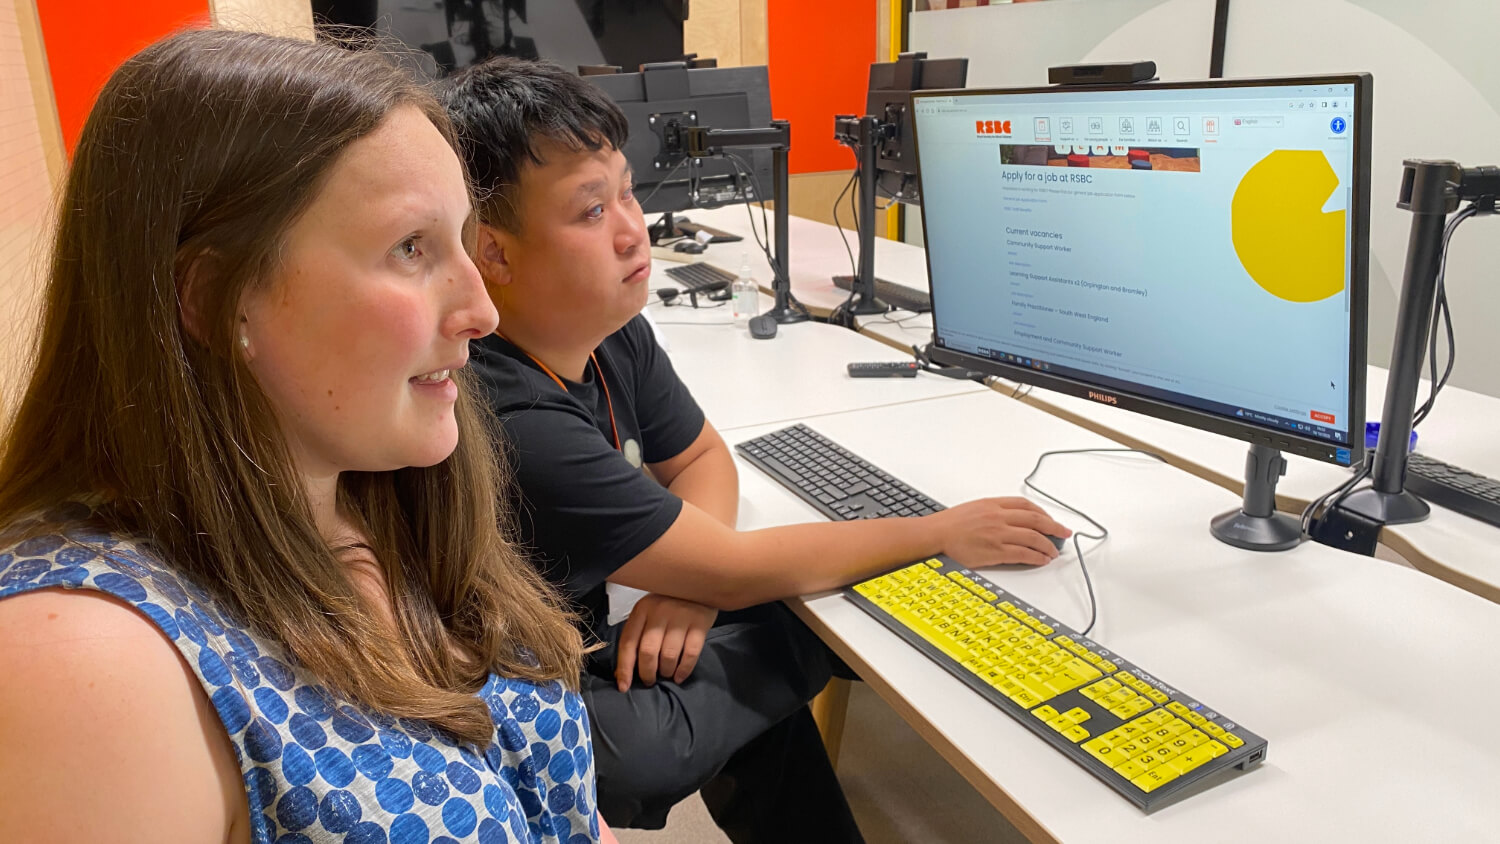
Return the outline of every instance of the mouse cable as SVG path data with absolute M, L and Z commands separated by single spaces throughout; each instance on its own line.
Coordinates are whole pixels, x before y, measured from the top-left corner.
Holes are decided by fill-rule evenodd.
M 1096 539 L 1101 545 L 1109 536 L 1109 531 L 1104 525 L 1082 511 L 1040 488 L 1033 481 L 1046 458 L 1058 455 L 1116 453 L 1144 455 L 1165 464 L 1165 458 L 1158 453 L 1137 449 L 1121 448 L 1089 448 L 1046 451 L 1039 456 L 1031 471 L 1022 481 L 1025 487 L 1055 504 L 1085 520 L 1096 529 L 1097 533 L 1073 531 L 1072 542 L 1083 577 L 1089 600 L 1089 622 L 1079 633 L 1087 637 L 1097 622 L 1097 602 L 1091 579 L 1084 559 L 1081 538 Z
M 827 322 L 827 320 L 813 316 L 804 304 L 797 299 L 790 289 L 790 268 L 782 269 L 779 259 L 786 256 L 774 256 L 768 244 L 773 239 L 765 207 L 764 194 L 761 189 L 758 179 L 747 161 L 737 154 L 725 151 L 722 155 L 732 163 L 738 173 L 749 179 L 759 200 L 761 215 L 761 224 L 765 231 L 764 242 L 756 228 L 754 215 L 749 201 L 744 202 L 752 233 L 757 244 L 766 257 L 776 277 L 786 279 L 788 305 L 801 313 L 806 320 L 816 322 Z M 787 198 L 780 198 L 784 203 Z

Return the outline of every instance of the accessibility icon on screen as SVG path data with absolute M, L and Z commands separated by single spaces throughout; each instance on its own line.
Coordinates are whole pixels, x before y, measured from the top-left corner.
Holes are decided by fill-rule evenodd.
M 1347 127 L 1346 121 L 1341 117 L 1335 117 L 1331 122 L 1330 127 L 1334 134 L 1342 134 Z

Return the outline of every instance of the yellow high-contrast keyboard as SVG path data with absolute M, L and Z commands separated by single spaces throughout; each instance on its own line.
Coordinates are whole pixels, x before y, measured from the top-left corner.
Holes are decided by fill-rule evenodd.
M 910 565 L 846 588 L 845 594 L 867 612 L 1053 746 L 1147 812 L 1230 769 L 1246 769 L 1265 757 L 1266 740 L 1093 642 L 973 572 L 942 556 Z

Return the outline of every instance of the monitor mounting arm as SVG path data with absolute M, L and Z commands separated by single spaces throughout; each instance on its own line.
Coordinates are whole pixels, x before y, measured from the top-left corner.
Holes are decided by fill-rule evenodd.
M 1430 505 L 1404 489 L 1409 442 L 1424 350 L 1436 301 L 1437 279 L 1442 260 L 1445 219 L 1465 201 L 1473 201 L 1481 214 L 1495 213 L 1496 198 L 1500 195 L 1500 168 L 1493 166 L 1465 168 L 1452 161 L 1406 160 L 1397 207 L 1413 213 L 1393 348 L 1378 441 L 1371 466 L 1372 486 L 1349 494 L 1326 519 L 1337 520 L 1344 509 L 1378 525 L 1416 522 L 1428 517 Z
M 701 158 L 723 156 L 726 150 L 764 148 L 771 149 L 773 160 L 773 182 L 772 195 L 776 198 L 774 212 L 775 218 L 774 245 L 772 257 L 774 305 L 769 315 L 779 323 L 801 322 L 809 318 L 804 310 L 793 308 L 789 271 L 789 208 L 788 195 L 789 185 L 788 152 L 790 148 L 790 121 L 772 120 L 767 128 L 747 129 L 716 129 L 698 126 L 684 126 L 682 135 L 688 158 Z
M 859 249 L 857 270 L 850 286 L 851 302 L 847 310 L 848 315 L 864 315 L 886 313 L 889 309 L 887 304 L 877 299 L 874 260 L 877 168 L 880 142 L 895 135 L 896 126 L 871 116 L 836 115 L 835 120 L 835 140 L 851 148 L 856 156 L 858 175 L 858 216 L 856 222 Z

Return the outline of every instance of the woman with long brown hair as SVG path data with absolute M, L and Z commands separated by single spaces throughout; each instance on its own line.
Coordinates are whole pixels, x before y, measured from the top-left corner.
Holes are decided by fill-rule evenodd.
M 473 225 L 470 196 L 445 113 L 416 82 L 382 54 L 243 33 L 194 30 L 165 39 L 126 62 L 106 84 L 82 133 L 64 189 L 32 378 L 0 445 L 0 780 L 0 839 L 22 841 L 598 841 L 588 720 L 575 693 L 583 645 L 558 597 L 511 546 L 491 425 L 471 396 L 464 371 L 469 340 L 491 333 L 497 318 L 467 253 Z

